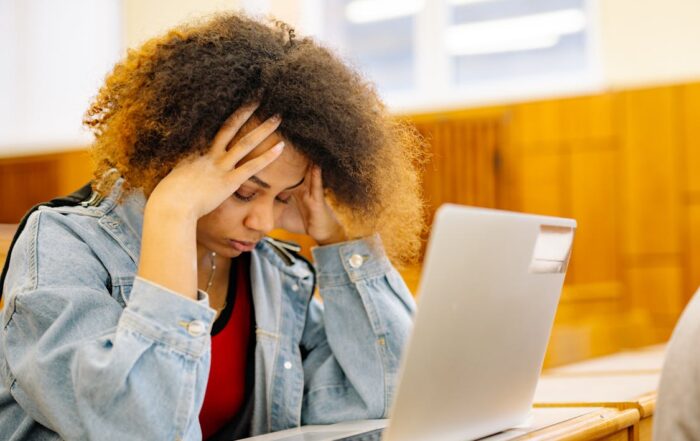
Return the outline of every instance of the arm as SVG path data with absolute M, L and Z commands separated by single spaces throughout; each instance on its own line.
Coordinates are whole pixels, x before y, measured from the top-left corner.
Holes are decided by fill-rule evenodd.
M 392 400 L 402 351 L 410 332 L 415 304 L 401 277 L 388 261 L 377 236 L 370 238 L 315 248 L 314 257 L 318 272 L 318 280 L 323 306 L 314 301 L 310 307 L 303 339 L 305 382 L 305 394 L 302 415 L 302 424 L 320 424 L 352 419 L 379 418 L 386 417 Z
M 123 309 L 109 294 L 105 285 L 108 276 L 105 269 L 82 237 L 81 227 L 71 223 L 70 218 L 48 211 L 41 211 L 32 216 L 13 253 L 7 286 L 10 295 L 4 312 L 3 329 L 0 336 L 6 369 L 2 369 L 4 383 L 28 416 L 67 439 L 200 439 L 198 412 L 204 392 L 209 365 L 209 337 L 207 332 L 198 335 L 188 332 L 187 324 L 198 321 L 208 330 L 215 316 L 203 293 L 198 302 L 185 298 L 138 277 L 134 282 L 127 308 Z
M 278 157 L 283 147 L 282 142 L 239 166 L 239 161 L 279 126 L 280 118 L 271 118 L 234 143 L 234 136 L 258 106 L 254 104 L 239 109 L 222 125 L 207 154 L 195 154 L 181 161 L 154 189 L 146 205 L 138 273 L 128 305 L 123 311 L 105 292 L 106 271 L 89 245 L 91 238 L 87 232 L 81 240 L 80 225 L 71 225 L 68 219 L 47 211 L 36 216 L 23 239 L 23 250 L 12 254 L 13 277 L 8 286 L 12 296 L 8 303 L 1 342 L 5 353 L 5 385 L 24 410 L 37 421 L 67 438 L 130 439 L 201 439 L 198 416 L 204 395 L 209 366 L 210 341 L 209 332 L 214 316 L 205 295 L 197 291 L 196 224 L 198 219 L 215 209 L 246 180 Z

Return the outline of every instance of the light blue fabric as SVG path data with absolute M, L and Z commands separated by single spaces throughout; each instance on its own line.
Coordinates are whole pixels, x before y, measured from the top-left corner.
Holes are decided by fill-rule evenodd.
M 209 307 L 207 294 L 201 291 L 196 302 L 136 276 L 145 199 L 140 192 L 123 193 L 121 179 L 99 206 L 44 208 L 33 214 L 13 251 L 7 280 L 0 338 L 0 440 L 84 440 L 201 440 L 198 415 L 203 401 L 210 362 L 210 331 L 216 312 Z M 254 406 L 252 418 L 252 435 L 308 424 L 328 423 L 344 420 L 386 417 L 393 394 L 400 356 L 411 327 L 415 304 L 401 277 L 388 262 L 377 236 L 314 249 L 315 273 L 303 259 L 289 260 L 279 248 L 264 240 L 257 245 L 251 256 L 251 279 L 256 325 Z M 311 297 L 316 277 L 323 304 Z

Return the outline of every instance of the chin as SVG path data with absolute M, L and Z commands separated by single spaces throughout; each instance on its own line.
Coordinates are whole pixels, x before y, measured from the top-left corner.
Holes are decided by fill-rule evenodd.
M 217 254 L 224 257 L 231 258 L 235 258 L 240 256 L 243 252 L 233 249 L 229 247 L 221 247 L 223 248 L 221 252 L 217 252 Z

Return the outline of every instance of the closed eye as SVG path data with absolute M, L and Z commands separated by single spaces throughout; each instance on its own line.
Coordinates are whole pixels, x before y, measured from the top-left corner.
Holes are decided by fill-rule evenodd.
M 238 199 L 244 202 L 249 202 L 255 198 L 257 194 L 255 192 L 248 194 L 244 194 L 239 191 L 235 191 L 233 195 Z M 290 201 L 291 196 L 286 196 L 284 197 L 278 196 L 274 199 L 278 202 L 285 204 L 289 204 L 289 199 Z
M 252 193 L 248 195 L 243 194 L 238 191 L 235 191 L 233 195 L 238 199 L 242 201 L 247 202 L 251 201 L 256 195 L 256 193 Z

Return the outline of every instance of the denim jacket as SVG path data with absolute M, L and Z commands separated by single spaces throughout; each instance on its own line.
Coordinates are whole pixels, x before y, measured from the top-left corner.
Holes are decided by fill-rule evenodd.
M 98 439 L 103 440 L 198 440 L 202 438 L 198 417 L 204 397 L 210 364 L 210 330 L 216 315 L 202 290 L 197 300 L 190 300 L 148 280 L 136 276 L 145 199 L 141 192 L 123 194 L 121 178 L 106 198 L 94 205 L 41 209 L 30 218 L 11 255 L 10 269 L 4 288 L 5 297 L 0 338 L 0 440 Z M 313 249 L 315 269 L 267 239 L 260 242 L 252 252 L 250 274 L 255 316 L 254 384 L 251 435 L 255 435 L 306 424 L 322 424 L 344 420 L 386 417 L 394 390 L 401 352 L 411 329 L 414 302 L 399 273 L 390 265 L 377 236 Z M 311 296 L 317 283 L 323 303 Z

